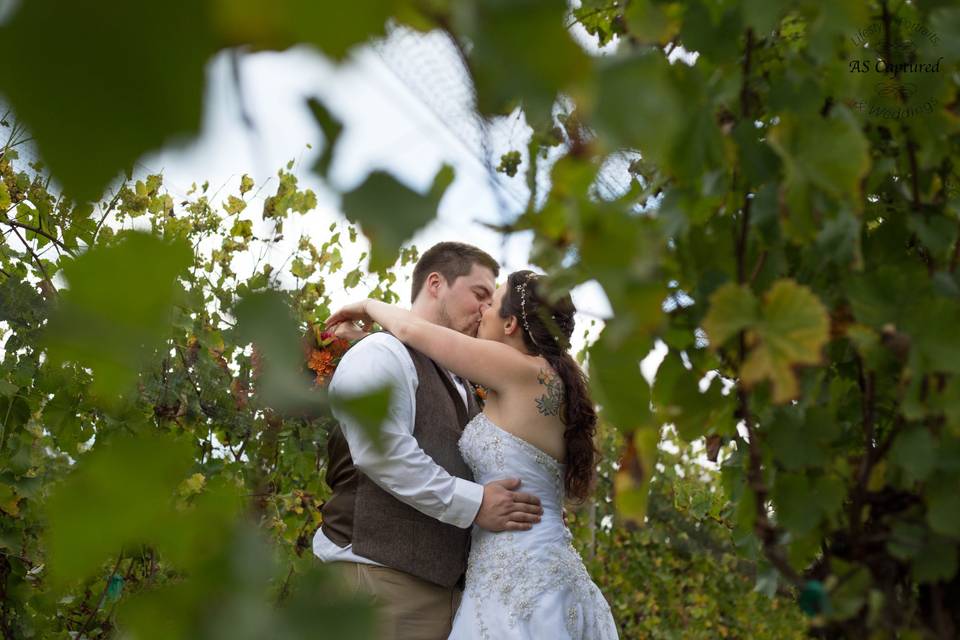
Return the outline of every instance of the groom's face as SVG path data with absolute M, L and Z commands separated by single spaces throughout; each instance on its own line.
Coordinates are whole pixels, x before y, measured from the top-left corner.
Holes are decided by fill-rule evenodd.
M 475 263 L 468 274 L 457 278 L 450 284 L 444 284 L 439 295 L 440 323 L 459 332 L 472 336 L 476 336 L 483 312 L 490 306 L 495 288 L 495 280 L 493 271 Z

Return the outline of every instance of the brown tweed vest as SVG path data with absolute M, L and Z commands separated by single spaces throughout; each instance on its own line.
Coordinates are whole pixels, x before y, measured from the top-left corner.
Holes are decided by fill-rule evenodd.
M 332 497 L 321 507 L 324 535 L 341 547 L 352 544 L 353 553 L 444 587 L 454 587 L 464 574 L 471 531 L 438 521 L 405 504 L 378 486 L 354 466 L 346 441 L 340 428 L 333 428 L 328 441 L 328 469 L 325 480 L 332 490 Z M 468 408 L 464 408 L 460 394 L 443 369 L 420 352 L 407 347 L 415 365 L 418 378 L 413 436 L 423 450 L 451 475 L 473 481 L 472 473 L 460 455 L 457 444 L 464 426 L 480 411 L 471 389 L 467 388 Z

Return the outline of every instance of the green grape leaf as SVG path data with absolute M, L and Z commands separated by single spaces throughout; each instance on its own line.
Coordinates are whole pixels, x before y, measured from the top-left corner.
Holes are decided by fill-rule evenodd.
M 607 0 L 583 0 L 578 7 L 573 9 L 572 15 L 581 26 L 591 35 L 596 36 L 599 45 L 603 46 L 610 42 L 612 38 L 622 32 L 620 17 L 623 11 L 622 7 L 615 3 L 611 3 Z
M 719 382 L 713 382 L 705 393 L 699 390 L 699 376 L 684 367 L 679 354 L 672 351 L 667 354 L 657 371 L 652 392 L 653 401 L 657 411 L 657 415 L 663 422 L 672 422 L 683 440 L 690 442 L 708 433 L 726 433 L 732 430 L 734 404 L 731 396 L 722 396 Z
M 933 531 L 956 539 L 960 538 L 960 495 L 957 491 L 957 478 L 954 474 L 949 480 L 931 483 L 926 490 L 927 512 L 927 521 Z
M 77 452 L 77 445 L 92 436 L 92 430 L 84 429 L 77 415 L 80 403 L 80 399 L 60 390 L 45 406 L 43 412 L 43 418 L 44 424 L 54 437 L 61 449 L 74 456 Z
M 795 533 L 802 534 L 810 531 L 819 523 L 821 511 L 817 504 L 811 499 L 811 483 L 803 474 L 783 474 L 778 476 L 773 489 L 773 497 L 776 508 L 776 521 Z
M 781 166 L 780 160 L 768 144 L 764 144 L 758 140 L 758 131 L 752 122 L 740 121 L 733 128 L 732 135 L 737 147 L 737 151 L 745 179 L 752 185 L 760 185 L 776 178 Z M 751 218 L 751 224 L 759 224 L 763 222 L 754 214 Z M 756 212 L 759 193 L 753 203 Z
M 241 212 L 246 208 L 247 204 L 243 199 L 230 195 L 223 206 L 225 211 L 230 214 L 237 214 Z M 235 233 L 231 229 L 231 235 L 240 235 Z
M 0 482 L 0 511 L 10 516 L 15 517 L 19 517 L 19 503 L 20 497 L 16 492 L 15 488 L 6 484 Z
M 948 6 L 942 6 L 930 12 L 929 21 L 929 29 L 938 35 L 937 50 L 942 52 L 954 62 L 960 61 L 960 9 Z
M 926 532 L 924 527 L 909 522 L 897 521 L 892 525 L 889 537 L 886 544 L 888 550 L 892 556 L 901 560 L 908 560 L 917 556 L 924 545 Z
M 454 174 L 452 167 L 445 165 L 437 174 L 428 193 L 424 196 L 409 189 L 387 173 L 378 171 L 371 174 L 361 186 L 343 196 L 343 211 L 350 221 L 359 225 L 371 244 L 369 271 L 383 271 L 398 259 L 401 244 L 435 217 L 437 208 L 445 191 L 453 180 Z
M 823 519 L 831 517 L 841 508 L 845 494 L 845 487 L 839 479 L 823 476 L 811 479 L 802 474 L 794 473 L 784 473 L 779 475 L 773 489 L 773 496 L 776 507 L 777 520 L 794 533 L 802 535 L 812 531 Z
M 296 257 L 291 266 L 291 274 L 298 278 L 305 279 L 310 277 L 314 273 L 315 269 L 314 263 L 304 261 L 301 257 Z
M 2 424 L 5 432 L 11 433 L 16 430 L 25 425 L 30 418 L 31 414 L 30 407 L 25 398 L 19 395 L 6 395 L 0 397 L 0 416 L 3 416 Z
M 766 438 L 775 457 L 788 470 L 798 470 L 808 467 L 816 467 L 824 465 L 828 459 L 823 441 L 828 440 L 831 428 L 831 417 L 826 411 L 808 410 L 806 417 L 796 406 L 789 404 L 779 408 L 775 413 Z
M 31 52 L 29 64 L 8 64 L 0 81 L 0 89 L 32 135 L 40 155 L 67 192 L 83 200 L 97 199 L 110 181 L 148 150 L 156 149 L 172 137 L 196 134 L 200 123 L 206 63 L 217 47 L 206 4 L 186 0 L 130 2 L 110 0 L 94 3 L 62 3 L 55 0 L 34 0 L 20 4 L 0 28 L 0 59 L 11 61 L 21 59 L 25 52 Z
M 925 428 L 912 428 L 897 435 L 890 450 L 890 459 L 903 470 L 909 480 L 914 481 L 922 481 L 929 477 L 937 465 L 937 444 L 932 435 Z
M 917 555 L 913 559 L 911 564 L 913 576 L 917 581 L 922 583 L 949 582 L 957 572 L 958 566 L 958 545 L 953 541 L 935 535 L 930 537 L 920 549 Z
M 701 0 L 687 0 L 685 4 L 683 22 L 679 36 L 680 40 L 688 50 L 698 52 L 706 58 L 719 63 L 732 63 L 741 52 L 740 37 L 731 37 L 731 34 L 743 34 L 740 13 L 732 3 L 719 5 Z
M 837 108 L 830 117 L 809 116 L 797 117 L 786 115 L 769 131 L 768 138 L 770 144 L 783 161 L 785 177 L 784 186 L 790 216 L 809 216 L 814 203 L 811 191 L 817 188 L 834 199 L 847 201 L 857 208 L 862 206 L 860 182 L 870 170 L 869 144 L 855 118 L 844 108 Z

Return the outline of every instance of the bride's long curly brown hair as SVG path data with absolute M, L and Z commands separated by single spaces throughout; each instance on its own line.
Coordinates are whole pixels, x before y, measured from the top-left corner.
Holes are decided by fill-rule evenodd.
M 525 346 L 529 352 L 544 357 L 563 382 L 564 398 L 561 411 L 561 419 L 566 426 L 564 436 L 566 455 L 564 485 L 566 497 L 574 502 L 582 502 L 591 494 L 596 476 L 597 451 L 594 444 L 597 416 L 584 373 L 569 352 L 570 340 L 574 330 L 574 314 L 576 309 L 569 294 L 553 302 L 546 298 L 538 285 L 538 275 L 531 271 L 522 269 L 509 275 L 499 314 L 503 320 L 515 315 L 519 323 Z

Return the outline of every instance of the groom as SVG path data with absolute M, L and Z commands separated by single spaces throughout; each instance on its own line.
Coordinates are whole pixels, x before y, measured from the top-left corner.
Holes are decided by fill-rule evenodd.
M 322 508 L 323 523 L 314 536 L 313 551 L 323 562 L 333 562 L 353 588 L 371 595 L 380 606 L 383 617 L 380 637 L 395 640 L 439 640 L 447 637 L 460 599 L 472 524 L 491 531 L 530 529 L 542 513 L 538 497 L 518 492 L 519 479 L 504 479 L 484 485 L 474 484 L 471 472 L 459 454 L 458 441 L 465 425 L 480 411 L 472 387 L 388 333 L 380 332 L 363 339 L 348 351 L 339 364 L 328 388 L 333 400 L 390 385 L 393 392 L 388 416 L 382 426 L 382 449 L 377 450 L 355 419 L 332 404 L 341 429 L 333 429 L 328 444 L 329 463 L 326 480 L 333 494 Z M 491 256 L 472 245 L 443 241 L 424 253 L 413 271 L 412 311 L 422 318 L 475 337 L 482 313 L 491 303 L 499 266 Z

